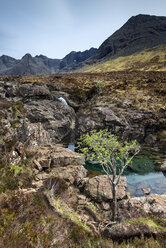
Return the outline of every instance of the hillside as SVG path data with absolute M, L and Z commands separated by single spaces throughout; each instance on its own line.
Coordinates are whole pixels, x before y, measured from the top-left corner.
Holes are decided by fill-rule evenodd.
M 151 71 L 165 71 L 166 69 L 166 45 L 162 45 L 150 49 L 146 49 L 128 56 L 123 56 L 116 58 L 112 58 L 90 65 L 86 65 L 78 71 L 87 72 L 99 72 L 120 71 L 126 71 L 124 70 L 132 71 L 136 70 Z

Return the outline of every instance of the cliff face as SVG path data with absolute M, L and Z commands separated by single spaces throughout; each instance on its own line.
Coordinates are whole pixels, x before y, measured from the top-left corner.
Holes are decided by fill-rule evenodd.
M 151 48 L 166 43 L 166 17 L 153 16 L 147 15 L 138 15 L 132 17 L 118 30 L 107 39 L 102 44 L 99 48 L 96 53 L 91 59 L 91 61 L 109 58 L 113 58 L 121 56 L 126 56 L 142 50 L 146 48 Z

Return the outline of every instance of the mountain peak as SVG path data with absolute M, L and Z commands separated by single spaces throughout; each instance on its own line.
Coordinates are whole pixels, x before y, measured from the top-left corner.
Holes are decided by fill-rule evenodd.
M 142 50 L 147 48 L 151 48 L 162 44 L 166 44 L 166 17 L 164 17 L 142 14 L 138 14 L 140 15 L 133 16 L 118 30 L 114 33 L 106 40 L 102 44 L 99 48 L 93 59 L 99 59 L 99 60 L 108 58 L 115 58 L 121 56 L 126 56 Z
M 31 54 L 29 53 L 25 54 L 22 58 L 22 60 L 27 59 L 32 59 L 33 58 Z

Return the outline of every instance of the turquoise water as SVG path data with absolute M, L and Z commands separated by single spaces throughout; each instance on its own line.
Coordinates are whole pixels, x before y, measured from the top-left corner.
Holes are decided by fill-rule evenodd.
M 125 170 L 124 175 L 127 179 L 127 191 L 131 193 L 129 194 L 134 197 L 135 196 L 144 196 L 144 193 L 142 192 L 142 188 L 149 188 L 151 189 L 151 193 L 162 194 L 166 194 L 166 172 L 165 174 L 160 171 L 157 170 L 159 162 L 160 163 L 166 159 L 166 153 L 162 152 L 151 150 L 148 148 L 143 148 L 140 153 L 136 156 L 132 162 L 132 164 Z M 98 164 L 93 164 L 86 162 L 85 167 L 89 172 L 89 176 L 91 177 L 95 176 L 99 174 L 104 174 L 100 165 Z M 75 146 L 73 142 L 72 142 L 68 144 L 68 148 L 72 150 L 73 151 L 75 151 Z
M 131 193 L 129 194 L 134 197 L 135 196 L 144 196 L 144 193 L 142 192 L 142 188 L 149 188 L 151 189 L 151 193 L 162 194 L 166 194 L 166 173 L 165 175 L 161 172 L 157 170 L 157 165 L 163 161 L 165 157 L 165 155 L 161 153 L 153 151 L 145 150 L 144 150 L 138 155 L 137 156 L 133 161 L 131 166 L 124 172 L 124 176 L 126 176 L 127 180 L 127 191 Z M 102 174 L 104 173 L 102 170 L 100 165 L 96 164 L 91 164 L 87 162 L 84 167 L 91 171 L 90 176 L 95 176 L 95 173 L 91 172 L 94 171 Z

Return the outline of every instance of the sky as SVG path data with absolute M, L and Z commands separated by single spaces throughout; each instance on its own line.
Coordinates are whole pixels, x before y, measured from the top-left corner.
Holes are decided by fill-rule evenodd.
M 123 25 L 130 17 L 140 14 L 146 14 L 162 16 L 166 16 L 166 0 L 99 0 L 0 0 L 0 56 L 4 54 L 15 58 L 19 59 L 27 53 L 29 53 L 33 56 L 42 54 L 50 58 L 62 58 L 72 51 L 83 51 L 92 47 L 98 48 L 106 38 L 107 38 Z

